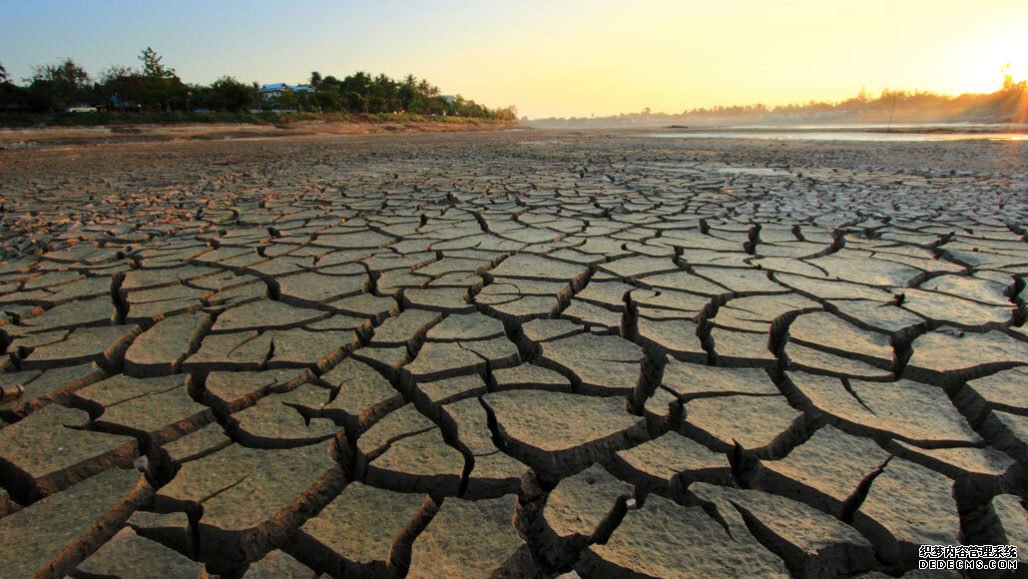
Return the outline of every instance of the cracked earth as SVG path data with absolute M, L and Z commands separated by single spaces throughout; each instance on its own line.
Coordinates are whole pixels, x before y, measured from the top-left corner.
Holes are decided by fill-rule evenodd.
M 1028 147 L 1014 143 L 833 144 L 657 140 L 626 134 L 527 133 L 129 145 L 0 151 L 0 370 L 0 386 L 22 385 L 25 393 L 0 403 L 0 575 L 61 577 L 470 576 L 834 576 L 915 570 L 919 544 L 1017 544 L 1025 564 L 1028 445 L 1028 243 Z

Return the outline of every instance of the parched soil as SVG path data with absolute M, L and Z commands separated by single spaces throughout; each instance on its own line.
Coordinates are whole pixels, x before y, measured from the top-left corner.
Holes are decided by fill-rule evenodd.
M 1018 142 L 877 143 L 656 139 L 641 131 L 517 131 L 464 134 L 344 135 L 317 125 L 286 137 L 233 126 L 118 134 L 39 135 L 38 146 L 0 149 L 0 432 L 0 534 L 4 576 L 520 576 L 815 576 L 916 570 L 922 545 L 1017 545 L 1025 562 L 1028 447 L 1028 147 Z
M 433 133 L 499 131 L 517 128 L 517 124 L 494 121 L 477 121 L 469 119 L 461 122 L 431 121 L 336 122 L 332 121 L 295 121 L 277 124 L 219 123 L 201 124 L 117 124 L 98 126 L 48 126 L 32 128 L 0 128 L 0 150 L 58 146 L 191 141 L 262 140 L 277 138 L 323 137 L 327 135 L 359 135 L 389 133 Z

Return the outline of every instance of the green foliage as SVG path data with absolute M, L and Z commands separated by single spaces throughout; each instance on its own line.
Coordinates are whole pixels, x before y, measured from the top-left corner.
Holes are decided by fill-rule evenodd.
M 239 112 L 249 110 L 257 103 L 257 91 L 253 85 L 247 85 L 238 81 L 234 77 L 225 76 L 220 78 L 208 87 L 198 86 L 192 89 L 191 101 L 193 108 L 200 108 L 219 111 Z
M 100 73 L 98 82 L 92 83 L 87 73 L 70 59 L 48 66 L 36 67 L 27 87 L 19 87 L 9 82 L 6 70 L 0 67 L 0 113 L 17 111 L 56 112 L 76 104 L 89 104 L 114 112 L 169 112 L 201 109 L 212 111 L 239 113 L 250 110 L 361 114 L 369 119 L 376 115 L 432 116 L 513 120 L 509 109 L 492 110 L 462 97 L 442 97 L 438 88 L 427 81 L 409 74 L 399 81 L 384 74 L 372 75 L 362 70 L 342 78 L 313 71 L 308 80 L 313 91 L 284 91 L 276 98 L 261 98 L 256 85 L 244 84 L 229 76 L 223 76 L 210 85 L 187 86 L 151 46 L 140 51 L 141 70 L 123 66 L 111 66 Z M 77 123 L 89 122 L 87 116 L 78 115 Z M 109 122 L 116 116 L 101 116 Z
M 165 67 L 162 63 L 162 58 L 149 46 L 141 52 L 139 59 L 143 64 L 143 76 L 149 79 L 157 79 L 168 80 L 177 78 L 175 69 Z
M 46 65 L 33 67 L 33 72 L 28 89 L 28 106 L 32 109 L 38 111 L 57 111 L 73 105 L 82 104 L 90 102 L 92 96 L 90 78 L 87 72 L 69 57 L 55 65 Z

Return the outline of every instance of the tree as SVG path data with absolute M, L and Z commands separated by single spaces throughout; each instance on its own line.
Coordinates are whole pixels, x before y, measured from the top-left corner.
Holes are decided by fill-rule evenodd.
M 114 65 L 102 71 L 96 89 L 98 96 L 103 98 L 112 110 L 135 110 L 144 100 L 147 80 L 136 70 L 126 66 Z
M 309 84 L 311 87 L 318 88 L 322 82 L 322 77 L 320 73 L 316 71 L 313 71 L 310 76 L 309 80 Z
M 173 79 L 177 78 L 175 69 L 165 67 L 162 63 L 162 57 L 157 54 L 150 46 L 143 50 L 139 58 L 143 63 L 143 75 L 150 79 Z
M 401 83 L 398 89 L 398 96 L 400 100 L 400 105 L 403 110 L 413 112 L 413 105 L 418 97 L 417 88 L 417 80 L 413 74 L 408 74 Z
M 0 111 L 16 111 L 25 108 L 28 100 L 27 94 L 27 90 L 10 82 L 10 78 L 5 68 L 0 64 Z
M 252 85 L 246 85 L 229 76 L 225 76 L 220 78 L 211 85 L 209 108 L 237 112 L 251 108 L 257 101 L 257 95 Z
M 296 110 L 299 108 L 300 102 L 295 92 L 289 86 L 285 86 L 282 90 L 271 102 L 274 109 L 281 110 Z
M 38 111 L 51 111 L 62 110 L 71 105 L 89 102 L 92 98 L 89 74 L 69 57 L 57 64 L 33 67 L 33 74 L 29 81 L 29 106 Z
M 102 71 L 99 76 L 99 82 L 102 86 L 116 81 L 121 78 L 139 76 L 139 72 L 130 67 L 118 65 L 112 65 Z
M 337 111 L 340 107 L 340 97 L 338 85 L 332 84 L 322 81 L 317 91 L 313 94 L 312 101 L 315 106 L 322 111 Z
M 141 102 L 148 107 L 163 110 L 180 109 L 185 108 L 188 93 L 188 89 L 177 76 L 175 69 L 166 67 L 162 62 L 162 58 L 150 46 L 141 52 L 139 59 L 143 64 L 142 76 L 143 80 L 140 98 Z

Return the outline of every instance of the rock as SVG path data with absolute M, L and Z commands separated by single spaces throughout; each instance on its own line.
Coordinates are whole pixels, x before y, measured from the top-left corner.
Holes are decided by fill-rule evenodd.
M 360 275 L 341 276 L 337 275 L 326 275 L 316 272 L 305 272 L 276 278 L 282 298 L 298 305 L 309 303 L 326 303 L 342 298 L 358 295 L 368 289 L 368 281 L 366 276 Z
M 841 518 L 859 499 L 858 490 L 862 483 L 877 473 L 891 456 L 870 440 L 849 435 L 829 425 L 820 429 L 808 440 L 794 449 L 784 458 L 762 462 L 756 476 L 756 483 L 760 488 L 790 497 Z
M 639 340 L 658 353 L 669 355 L 679 360 L 688 361 L 703 364 L 707 362 L 708 354 L 704 349 L 698 334 L 698 323 L 686 320 L 653 320 L 641 315 L 637 321 L 637 325 Z
M 730 368 L 669 361 L 664 369 L 662 385 L 677 394 L 684 402 L 696 398 L 737 394 L 775 396 L 781 394 L 765 370 L 753 368 Z
M 127 466 L 135 456 L 138 442 L 131 437 L 70 428 L 84 426 L 88 420 L 87 412 L 51 404 L 21 420 L 0 430 L 0 471 L 5 487 L 19 503 L 28 504 L 114 466 Z
M 312 416 L 309 410 L 306 417 L 302 409 L 319 409 L 328 401 L 330 390 L 309 384 L 303 384 L 289 392 L 281 394 L 270 394 L 260 399 L 256 404 L 230 415 L 227 420 L 227 426 L 235 439 L 246 445 L 259 448 L 288 448 L 316 443 L 333 437 L 341 429 L 329 419 Z
M 968 415 L 980 420 L 988 410 L 996 409 L 1008 412 L 1021 413 L 1028 411 L 1028 368 L 1018 367 L 969 381 L 958 393 L 956 401 L 966 409 Z
M 427 334 L 427 339 L 431 341 L 451 341 L 482 340 L 500 337 L 504 335 L 503 325 L 500 321 L 478 313 L 469 314 L 453 314 L 446 317 L 440 322 L 432 327 Z
M 884 364 L 879 360 L 877 367 L 857 359 L 846 357 L 821 350 L 800 345 L 799 343 L 790 341 L 786 345 L 783 353 L 786 360 L 786 367 L 793 372 L 805 372 L 835 376 L 842 378 L 853 378 L 871 380 L 889 380 L 894 378 L 893 370 L 881 368 Z
M 829 255 L 806 261 L 827 272 L 830 278 L 883 287 L 897 286 L 901 287 L 909 285 L 924 274 L 921 270 L 906 265 L 879 259 L 869 259 L 863 256 L 851 255 L 845 255 L 840 252 L 834 255 Z
M 759 332 L 768 332 L 772 323 L 778 318 L 787 314 L 800 314 L 804 312 L 814 312 L 822 308 L 818 303 L 794 294 L 784 294 L 782 295 L 761 295 L 745 297 L 730 300 L 719 308 L 716 316 L 712 319 L 712 323 L 720 327 L 744 331 Z
M 243 576 L 246 579 L 273 579 L 283 577 L 315 577 L 315 572 L 284 552 L 278 549 L 271 551 L 259 560 L 250 564 Z
M 575 568 L 584 576 L 625 577 L 638 576 L 661 577 L 743 575 L 785 577 L 789 574 L 782 561 L 755 542 L 742 542 L 730 536 L 722 525 L 710 517 L 699 507 L 681 507 L 657 495 L 651 495 L 641 509 L 630 510 L 606 543 L 587 547 Z
M 942 475 L 900 458 L 892 458 L 871 484 L 870 490 L 854 516 L 853 525 L 872 540 L 880 557 L 886 562 L 910 568 L 916 565 L 919 545 L 930 544 L 957 545 L 960 541 L 960 522 L 954 497 L 952 481 Z
M 371 460 L 366 467 L 366 482 L 372 485 L 405 492 L 420 492 L 429 493 L 435 496 L 456 496 L 460 488 L 462 477 L 465 470 L 465 459 L 460 451 L 446 444 L 441 433 L 437 428 L 400 438 L 394 441 L 379 455 Z
M 163 445 L 163 449 L 174 462 L 182 463 L 201 458 L 228 446 L 233 442 L 225 433 L 220 424 L 214 422 L 188 435 L 182 437 L 172 442 Z
M 835 316 L 826 312 L 803 314 L 796 318 L 788 328 L 789 341 L 811 348 L 819 349 L 847 358 L 853 358 L 886 370 L 892 369 L 893 361 L 893 349 L 887 335 L 866 331 L 847 323 Z
M 77 390 L 75 398 L 96 411 L 99 415 L 93 422 L 96 428 L 119 434 L 125 434 L 144 438 L 153 444 L 160 445 L 190 433 L 213 421 L 214 417 L 210 409 L 193 401 L 189 393 L 191 378 L 187 375 L 176 375 L 142 380 L 120 375 Z
M 685 421 L 681 431 L 712 449 L 722 453 L 732 452 L 737 444 L 746 455 L 765 458 L 781 454 L 791 443 L 804 433 L 803 413 L 790 407 L 783 397 L 751 396 L 722 396 L 717 397 L 693 399 L 685 404 Z
M 273 328 L 285 328 L 296 327 L 306 323 L 314 322 L 328 317 L 330 313 L 322 310 L 292 306 L 284 303 L 271 300 L 262 300 L 241 305 L 230 309 L 219 315 L 211 329 L 215 332 L 237 332 L 268 329 Z
M 304 556 L 321 562 L 332 575 L 352 575 L 383 576 L 397 570 L 394 558 L 404 542 L 409 543 L 415 533 L 420 530 L 419 518 L 434 506 L 426 496 L 379 489 L 353 481 L 316 516 L 306 521 L 301 528 L 297 548 Z
M 415 402 L 421 410 L 428 415 L 437 417 L 441 406 L 460 399 L 478 396 L 487 392 L 487 386 L 484 380 L 477 374 L 470 375 L 425 382 L 420 382 L 415 385 Z
M 817 577 L 850 575 L 873 568 L 876 563 L 871 543 L 852 527 L 808 505 L 782 497 L 753 490 L 742 490 L 703 483 L 690 485 L 689 492 L 704 503 L 712 503 L 724 519 L 742 518 L 734 526 L 732 536 L 753 533 L 756 540 L 767 546 L 783 559 L 793 575 L 804 577 Z
M 109 366 L 117 366 L 131 342 L 140 332 L 139 327 L 134 325 L 117 325 L 98 327 L 84 327 L 73 330 L 65 339 L 35 348 L 22 360 L 21 366 L 23 370 L 47 369 L 57 366 L 69 366 L 96 362 Z
M 532 390 L 518 390 L 485 394 L 482 399 L 498 424 L 498 434 L 504 445 L 501 449 L 536 469 L 541 475 L 558 479 L 581 470 L 593 463 L 608 461 L 614 452 L 646 438 L 644 420 L 627 414 L 624 409 L 624 400 L 620 398 L 605 398 Z
M 203 564 L 193 561 L 181 554 L 161 544 L 139 536 L 133 530 L 126 528 L 120 531 L 97 551 L 91 555 L 77 567 L 77 572 L 103 576 L 116 576 L 126 578 L 148 578 L 158 574 L 163 577 L 176 578 L 199 577 L 203 569 Z
M 626 511 L 626 502 L 633 494 L 633 486 L 616 479 L 599 465 L 594 465 L 573 476 L 564 479 L 550 492 L 542 511 L 542 550 L 552 566 L 559 567 L 573 563 L 579 552 L 588 545 L 605 539 L 624 515 Z
M 214 562 L 216 568 L 257 559 L 260 554 L 269 550 L 274 542 L 283 540 L 289 529 L 296 527 L 302 519 L 302 512 L 316 512 L 336 494 L 343 484 L 340 467 L 330 458 L 326 442 L 296 448 L 271 450 L 253 449 L 234 444 L 207 456 L 185 463 L 172 480 L 158 491 L 158 504 L 169 510 L 195 510 L 202 507 L 202 516 L 197 525 L 201 555 L 209 556 L 208 567 Z
M 127 374 L 141 377 L 173 374 L 179 370 L 182 362 L 191 350 L 198 346 L 203 334 L 211 326 L 211 319 L 208 315 L 199 313 L 177 315 L 162 320 L 138 337 L 127 350 L 125 357 L 125 370 Z
M 984 420 L 982 427 L 983 434 L 998 448 L 1004 451 L 1015 459 L 1022 463 L 1028 463 L 1028 416 L 1019 415 L 997 410 L 989 413 Z
M 425 310 L 413 309 L 407 309 L 396 316 L 386 319 L 381 325 L 376 328 L 371 341 L 372 345 L 391 346 L 397 346 L 401 345 L 412 347 L 423 339 L 429 329 L 442 320 L 442 314 Z
M 615 471 L 628 480 L 649 491 L 653 491 L 663 495 L 676 496 L 693 481 L 703 481 L 724 485 L 732 485 L 731 467 L 727 455 L 715 452 L 688 438 L 673 432 L 668 432 L 655 439 L 615 453 Z
M 96 298 L 71 302 L 56 306 L 34 317 L 28 317 L 21 321 L 29 332 L 38 332 L 77 328 L 102 324 L 109 324 L 114 320 L 115 309 L 108 295 Z
M 106 374 L 95 362 L 78 366 L 19 372 L 9 372 L 0 374 L 0 385 L 20 384 L 24 389 L 24 393 L 21 397 L 7 401 L 0 401 L 0 416 L 15 420 L 53 402 L 68 402 L 71 393 L 84 386 L 106 378 Z
M 1014 311 L 1013 305 L 1008 302 L 1004 305 L 987 305 L 947 294 L 911 288 L 904 290 L 904 301 L 902 307 L 932 321 L 971 329 L 980 328 L 998 328 L 1011 321 Z
M 294 370 L 275 370 L 259 372 L 226 372 L 218 371 L 212 372 L 207 376 L 204 399 L 207 404 L 228 413 L 236 412 L 255 403 L 261 398 L 273 391 L 287 391 L 306 381 L 307 373 Z
M 1017 545 L 1017 560 L 1019 569 L 1028 559 L 1028 554 L 1025 554 L 1023 546 L 1028 543 L 1028 518 L 1022 501 L 1019 496 L 1008 494 L 1002 494 L 994 497 L 988 507 L 988 515 L 990 527 L 985 538 L 994 545 Z
M 136 507 L 152 495 L 152 490 L 138 472 L 111 468 L 65 490 L 42 499 L 32 505 L 0 519 L 0 542 L 5 546 L 4 573 L 15 577 L 44 576 L 64 576 L 116 532 Z
M 357 448 L 359 454 L 369 459 L 373 459 L 386 450 L 391 443 L 404 437 L 428 431 L 436 427 L 432 421 L 418 411 L 413 404 L 407 404 L 399 409 L 389 413 L 368 430 L 358 439 Z
M 514 367 L 496 369 L 493 374 L 497 390 L 530 389 L 548 390 L 566 392 L 571 392 L 571 383 L 566 377 L 555 371 L 543 367 L 530 364 L 522 364 Z
M 464 575 L 518 577 L 530 577 L 535 575 L 536 569 L 527 545 L 512 525 L 516 499 L 512 494 L 501 498 L 470 501 L 454 498 L 446 499 L 426 529 L 415 539 L 408 576 L 412 578 Z
M 952 334 L 933 330 L 918 337 L 912 343 L 913 352 L 903 375 L 914 380 L 928 382 L 954 389 L 962 383 L 1006 368 L 1023 365 L 1028 358 L 1028 342 L 1020 341 L 998 332 Z
M 642 377 L 642 361 L 644 354 L 638 346 L 618 336 L 598 336 L 590 334 L 579 334 L 573 336 L 541 343 L 542 358 L 551 365 L 564 370 L 581 393 L 604 395 L 619 393 L 629 393 L 636 389 Z
M 559 319 L 540 319 L 527 322 L 522 326 L 522 330 L 526 339 L 530 342 L 535 344 L 560 338 L 564 338 L 583 331 L 583 327 L 569 320 Z
M 470 460 L 470 474 L 466 474 L 467 487 L 463 496 L 467 498 L 494 497 L 519 491 L 521 487 L 521 479 L 529 469 L 526 465 L 499 450 L 494 443 L 485 406 L 476 398 L 467 398 L 445 405 L 442 409 L 441 417 L 444 423 L 444 432 L 448 428 L 452 436 L 464 450 L 465 458 Z
M 925 449 L 897 440 L 892 440 L 887 448 L 891 453 L 941 473 L 960 483 L 968 484 L 971 491 L 980 496 L 992 496 L 1007 486 L 1017 484 L 1012 481 L 1020 470 L 1012 459 L 1005 454 L 991 448 L 959 447 L 951 448 Z
M 724 328 L 714 327 L 709 334 L 713 344 L 714 356 L 718 365 L 752 367 L 772 367 L 778 360 L 769 348 L 769 334 L 729 330 Z
M 316 414 L 346 425 L 348 432 L 363 433 L 376 421 L 389 412 L 403 406 L 403 398 L 379 372 L 368 365 L 353 358 L 346 358 L 331 370 L 320 377 L 322 381 L 338 389 L 334 397 L 319 408 Z
M 824 414 L 833 424 L 860 435 L 874 437 L 884 444 L 889 438 L 897 437 L 923 447 L 935 447 L 974 444 L 981 440 L 955 408 L 940 388 L 907 380 L 888 383 L 851 380 L 848 388 L 837 378 L 823 377 L 800 373 L 789 373 L 789 378 L 807 407 Z

